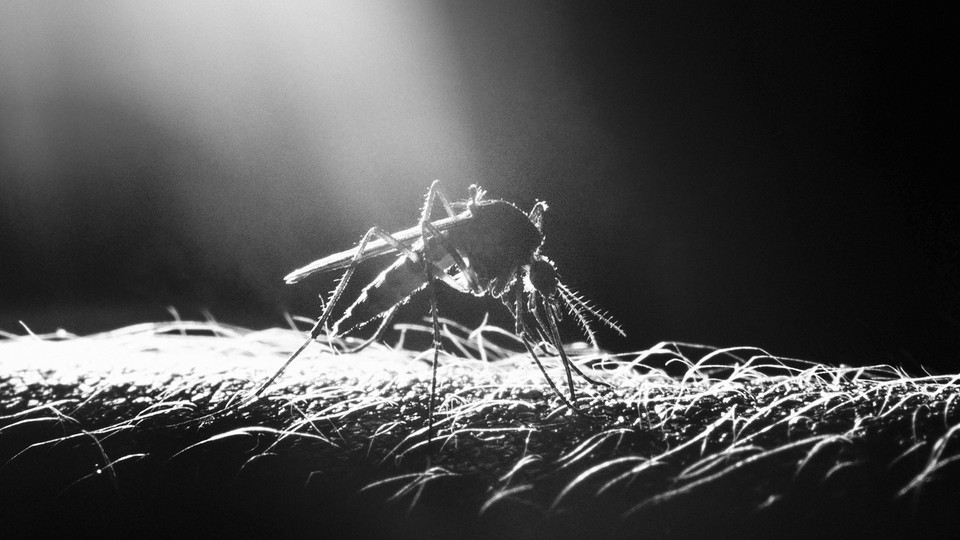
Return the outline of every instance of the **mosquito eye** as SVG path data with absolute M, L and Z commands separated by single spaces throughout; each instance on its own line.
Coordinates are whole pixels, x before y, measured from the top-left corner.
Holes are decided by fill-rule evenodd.
M 557 286 L 557 277 L 556 272 L 552 264 L 545 260 L 541 259 L 537 259 L 530 264 L 529 277 L 531 283 L 535 289 L 545 296 L 551 296 L 555 293 Z

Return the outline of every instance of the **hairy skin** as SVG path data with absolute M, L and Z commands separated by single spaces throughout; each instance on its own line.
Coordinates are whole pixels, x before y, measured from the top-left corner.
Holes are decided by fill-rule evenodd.
M 424 448 L 429 370 L 414 352 L 376 346 L 360 355 L 334 356 L 320 346 L 276 387 L 258 401 L 243 402 L 263 373 L 301 339 L 289 331 L 259 332 L 192 322 L 64 341 L 0 340 L 0 522 L 12 538 L 48 534 L 122 536 L 144 534 L 237 537 L 325 536 L 466 538 L 745 537 L 937 536 L 939 527 L 951 523 L 960 494 L 960 464 L 950 460 L 960 453 L 960 389 L 953 378 L 899 379 L 895 371 L 783 366 L 751 351 L 734 351 L 697 364 L 706 352 L 667 346 L 643 352 L 643 365 L 628 357 L 589 373 L 613 384 L 613 388 L 582 386 L 579 404 L 590 418 L 568 414 L 524 355 L 489 342 L 500 334 L 490 331 L 482 348 L 452 328 L 449 348 L 488 358 L 446 358 L 440 371 L 438 438 L 446 443 L 430 460 Z M 683 357 L 691 364 L 674 378 L 650 366 Z

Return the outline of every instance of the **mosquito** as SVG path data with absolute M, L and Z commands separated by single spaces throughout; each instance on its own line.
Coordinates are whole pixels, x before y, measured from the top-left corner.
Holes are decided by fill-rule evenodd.
M 305 341 L 255 393 L 256 398 L 279 377 L 328 324 L 354 271 L 362 261 L 397 252 L 397 259 L 364 288 L 358 297 L 333 324 L 329 331 L 334 336 L 344 335 L 377 319 L 382 319 L 373 336 L 349 352 L 356 352 L 380 338 L 400 306 L 421 291 L 428 290 L 433 334 L 432 378 L 428 414 L 428 441 L 432 440 L 439 352 L 442 348 L 435 287 L 441 282 L 461 293 L 498 298 L 511 313 L 515 323 L 514 331 L 554 392 L 568 408 L 578 413 L 573 372 L 594 385 L 606 385 L 587 376 L 567 357 L 557 325 L 562 308 L 571 313 L 595 349 L 599 347 L 589 318 L 595 319 L 622 335 L 626 335 L 617 323 L 560 282 L 553 262 L 540 252 L 544 241 L 543 217 L 548 207 L 544 201 L 537 202 L 528 214 L 505 200 L 485 198 L 485 191 L 471 184 L 467 201 L 451 203 L 440 188 L 439 181 L 434 181 L 428 190 L 418 225 L 392 234 L 376 226 L 369 229 L 356 247 L 319 259 L 284 276 L 286 283 L 292 284 L 316 274 L 345 268 L 343 275 Z M 545 343 L 557 351 L 564 368 L 569 395 L 569 400 L 550 377 L 535 350 L 534 343 Z M 447 216 L 435 221 L 430 217 L 438 201 Z

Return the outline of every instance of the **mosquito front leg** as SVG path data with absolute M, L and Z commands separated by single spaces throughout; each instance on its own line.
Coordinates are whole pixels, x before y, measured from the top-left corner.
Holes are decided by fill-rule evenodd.
M 565 370 L 571 397 L 572 400 L 576 400 L 575 395 L 571 372 L 571 365 L 582 376 L 589 381 L 594 382 L 589 379 L 574 365 L 569 360 L 566 354 L 556 326 L 552 310 L 551 312 L 552 305 L 547 304 L 547 300 L 543 295 L 539 295 L 541 300 L 540 305 L 549 324 L 545 323 L 539 312 L 536 293 L 532 293 L 529 299 L 527 308 L 530 313 L 532 313 L 537 324 L 538 333 L 543 336 L 546 342 L 553 346 L 557 351 Z
M 565 370 L 571 401 L 576 401 L 576 397 L 571 369 L 571 362 L 565 352 L 552 312 L 544 305 L 549 325 L 549 330 L 552 337 L 551 341 L 559 352 L 563 366 Z
M 430 221 L 433 206 L 436 199 L 439 199 L 448 216 L 453 217 L 456 215 L 453 210 L 451 205 L 439 185 L 439 180 L 434 180 L 431 184 L 428 190 L 424 206 L 421 213 L 421 223 Z
M 420 219 L 421 237 L 425 256 L 429 253 L 428 244 L 430 237 L 437 239 L 446 254 L 452 258 L 455 264 L 465 276 L 471 291 L 479 291 L 476 277 L 456 249 L 431 222 L 431 215 L 435 200 L 439 199 L 448 216 L 452 217 L 456 215 L 446 197 L 440 188 L 439 181 L 435 180 L 431 185 L 428 191 Z M 429 401 L 428 420 L 428 448 L 432 448 L 432 442 L 434 435 L 434 411 L 436 403 L 437 371 L 440 352 L 442 348 L 436 293 L 436 279 L 441 279 L 455 289 L 462 291 L 462 286 L 450 277 L 444 270 L 437 265 L 437 261 L 429 260 L 425 266 L 430 297 L 430 304 L 433 332 L 433 352 L 431 388 Z
M 338 302 L 362 257 L 365 248 L 372 237 L 377 236 L 414 261 L 418 260 L 419 256 L 380 228 L 372 226 L 361 240 L 355 254 L 340 280 L 329 301 L 326 305 L 321 315 L 310 331 L 310 335 L 276 372 L 255 392 L 254 397 L 259 397 L 265 389 L 271 385 L 299 355 L 303 352 L 310 343 L 318 337 L 332 313 L 334 307 Z
M 550 377 L 533 348 L 528 337 L 528 331 L 525 324 L 522 319 L 522 311 L 523 307 L 522 296 L 523 288 L 519 283 L 516 287 L 517 292 L 516 295 L 515 306 L 511 310 L 515 320 L 515 332 L 520 338 L 528 352 L 533 359 L 551 388 L 564 404 L 572 410 L 579 414 L 583 414 L 572 402 L 567 399 Z M 509 309 L 510 307 L 509 303 L 505 303 Z M 572 390 L 573 390 L 571 385 L 571 396 L 573 397 Z
M 469 268 L 458 251 L 450 243 L 436 228 L 430 221 L 435 200 L 439 199 L 449 217 L 455 217 L 455 214 L 448 200 L 439 185 L 439 180 L 434 180 L 429 189 L 426 198 L 421 214 L 420 224 L 421 230 L 421 238 L 426 250 L 427 242 L 427 233 L 438 240 L 446 253 L 450 255 L 456 265 L 464 275 L 471 292 L 477 293 L 481 292 L 476 274 L 473 269 Z M 471 186 L 473 190 L 473 200 L 478 197 L 475 186 Z M 458 290 L 463 290 L 458 286 L 452 285 L 449 279 L 443 280 Z
M 612 387 L 609 383 L 596 380 L 586 375 L 576 364 L 568 359 L 562 345 L 556 325 L 557 314 L 552 304 L 547 303 L 555 301 L 541 296 L 540 306 L 549 322 L 545 322 L 539 311 L 538 306 L 532 294 L 528 304 L 528 311 L 533 313 L 534 317 L 537 322 L 537 330 L 545 342 L 553 346 L 557 351 L 557 355 L 560 355 L 563 362 L 578 375 L 586 381 L 596 386 Z M 542 344 L 540 349 L 550 354 Z

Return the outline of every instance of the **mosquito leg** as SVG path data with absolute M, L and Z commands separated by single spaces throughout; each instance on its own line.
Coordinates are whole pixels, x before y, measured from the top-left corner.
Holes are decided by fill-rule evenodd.
M 549 328 L 552 338 L 551 340 L 555 347 L 558 351 L 565 371 L 571 401 L 576 401 L 575 389 L 571 369 L 571 363 L 563 347 L 555 321 L 552 314 L 549 309 L 545 309 L 547 319 L 549 323 Z
M 565 365 L 572 369 L 575 373 L 588 382 L 596 386 L 613 387 L 609 383 L 596 380 L 588 376 L 573 362 L 567 357 L 560 338 L 559 331 L 556 324 L 557 317 L 555 307 L 546 303 L 546 299 L 541 298 L 543 309 L 549 323 L 549 331 L 552 336 L 551 342 L 558 351 Z
M 435 281 L 433 277 L 433 271 L 429 268 L 427 269 L 428 279 L 428 286 L 430 290 L 430 304 L 433 332 L 433 350 L 432 373 L 431 387 L 428 412 L 428 439 L 427 443 L 428 451 L 432 455 L 433 440 L 434 434 L 434 413 L 436 397 L 437 381 L 437 373 L 439 354 L 442 345 L 440 335 L 439 318 L 437 305 Z
M 583 414 L 571 401 L 567 399 L 550 377 L 539 358 L 536 354 L 528 338 L 528 332 L 525 325 L 522 320 L 522 287 L 518 286 L 515 308 L 510 310 L 513 314 L 515 319 L 515 332 L 520 338 L 528 352 L 533 359 L 543 375 L 549 386 L 565 405 L 578 414 Z
M 449 217 L 456 216 L 449 201 L 446 197 L 439 185 L 439 180 L 434 180 L 431 184 L 428 190 L 424 206 L 421 213 L 421 223 L 430 221 L 433 206 L 436 199 L 439 199 L 442 205 Z
M 428 406 L 428 435 L 427 442 L 428 454 L 432 455 L 434 431 L 434 412 L 436 399 L 437 371 L 441 343 L 438 311 L 436 293 L 435 261 L 429 261 L 425 268 L 430 297 L 430 308 L 432 321 L 433 339 L 433 353 L 431 383 L 431 387 Z M 425 255 L 429 253 L 427 236 L 428 230 L 437 236 L 441 236 L 429 221 L 435 199 L 439 197 L 445 209 L 450 216 L 454 215 L 453 211 L 439 187 L 439 181 L 435 180 L 429 188 L 420 218 L 421 240 L 424 246 L 423 251 Z M 445 275 L 442 269 L 438 269 L 439 273 Z
M 356 347 L 351 349 L 346 349 L 340 352 L 346 354 L 351 354 L 359 352 L 366 348 L 373 343 L 379 340 L 390 323 L 399 307 L 400 306 L 394 306 L 387 311 L 383 318 L 383 320 L 376 331 L 373 336 L 372 336 Z
M 602 386 L 607 388 L 611 388 L 614 386 L 609 383 L 602 381 L 594 379 L 586 375 L 576 364 L 577 363 L 570 362 L 570 368 L 579 376 L 589 383 L 595 386 Z
M 431 185 L 428 191 L 420 222 L 421 230 L 421 237 L 426 247 L 427 232 L 438 240 L 446 253 L 452 257 L 456 265 L 464 275 L 470 291 L 463 291 L 478 293 L 480 289 L 475 271 L 467 266 L 461 255 L 435 227 L 431 222 L 431 215 L 435 200 L 439 199 L 449 217 L 456 216 L 448 200 L 439 185 L 439 180 L 435 180 Z M 453 288 L 461 290 L 461 286 Z
M 439 241 L 445 252 L 453 258 L 454 262 L 464 275 L 471 292 L 480 292 L 475 272 L 466 265 L 461 255 L 437 229 L 430 221 L 435 200 L 439 199 L 449 217 L 455 217 L 455 214 L 448 200 L 439 186 L 439 180 L 435 180 L 430 186 L 422 212 L 420 222 L 422 240 L 426 246 L 428 232 Z M 454 286 L 455 289 L 462 290 L 460 286 Z
M 481 291 L 475 271 L 470 267 L 466 263 L 460 254 L 447 238 L 440 233 L 429 220 L 422 223 L 424 228 L 439 242 L 443 249 L 454 261 L 454 263 L 464 276 L 470 291 L 463 291 L 468 292 L 480 293 Z M 456 290 L 460 287 L 454 287 Z
M 354 256 L 333 293 L 330 300 L 326 305 L 321 315 L 310 331 L 310 335 L 288 359 L 274 375 L 258 388 L 253 397 L 259 397 L 285 370 L 306 348 L 313 341 L 319 336 L 332 313 L 333 308 L 338 302 L 362 257 L 365 247 L 373 236 L 379 237 L 413 260 L 417 260 L 418 255 L 396 240 L 388 233 L 377 227 L 371 227 L 361 240 Z
M 596 386 L 612 387 L 610 384 L 596 380 L 588 376 L 574 363 L 569 360 L 566 354 L 559 336 L 559 332 L 556 328 L 555 316 L 550 306 L 546 304 L 547 300 L 542 298 L 542 308 L 550 324 L 546 324 L 539 312 L 533 299 L 528 304 L 528 311 L 532 312 L 537 323 L 537 328 L 538 332 L 546 342 L 550 343 L 557 351 L 565 365 L 571 369 L 578 375 L 588 382 Z
M 440 351 L 442 347 L 436 293 L 436 282 L 439 278 L 456 290 L 460 290 L 464 292 L 462 286 L 437 265 L 437 261 L 428 260 L 425 266 L 430 292 L 431 312 L 433 331 L 433 349 L 432 376 L 428 415 L 428 448 L 432 448 L 432 442 L 434 434 L 434 410 L 436 402 L 437 372 Z M 436 238 L 446 253 L 454 260 L 454 264 L 463 272 L 471 290 L 478 290 L 477 280 L 474 272 L 468 268 L 465 262 L 459 253 L 433 225 L 430 220 L 435 200 L 439 199 L 448 216 L 452 217 L 456 216 L 448 200 L 439 186 L 439 181 L 435 180 L 431 185 L 428 191 L 420 219 L 421 237 L 424 247 L 424 254 L 429 253 L 428 246 L 428 234 Z
M 554 340 L 549 333 L 549 326 L 545 323 L 538 310 L 535 300 L 532 294 L 528 301 L 527 308 L 528 312 L 532 314 L 537 324 L 535 328 L 543 341 L 550 344 L 556 348 Z M 545 352 L 545 354 L 550 354 L 546 347 L 541 344 L 541 350 Z
M 571 362 L 567 356 L 565 351 L 549 306 L 541 295 L 541 300 L 540 305 L 549 324 L 545 324 L 539 312 L 535 297 L 532 294 L 528 305 L 528 310 L 533 314 L 541 333 L 546 335 L 547 341 L 556 349 L 565 370 L 571 400 L 575 401 L 576 399 L 570 366 Z
M 434 435 L 434 411 L 436 403 L 437 374 L 439 355 L 442 345 L 440 333 L 439 319 L 436 295 L 436 282 L 438 276 L 455 289 L 462 290 L 461 286 L 449 276 L 437 265 L 437 261 L 429 261 L 425 268 L 430 294 L 431 312 L 433 331 L 433 353 L 431 387 L 428 414 L 428 449 L 432 449 L 432 443 Z M 421 237 L 424 247 L 424 254 L 429 253 L 428 246 L 428 233 L 437 239 L 445 252 L 451 257 L 464 274 L 472 291 L 477 289 L 476 277 L 468 267 L 458 252 L 432 224 L 430 218 L 435 200 L 439 199 L 448 216 L 452 217 L 456 215 L 446 197 L 440 188 L 439 181 L 435 180 L 431 185 L 428 191 L 420 219 Z
M 530 355 L 534 360 L 544 377 L 553 391 L 568 408 L 579 414 L 583 414 L 572 402 L 567 399 L 563 393 L 553 381 L 548 374 L 539 358 L 534 351 L 526 335 L 521 334 L 520 337 Z

